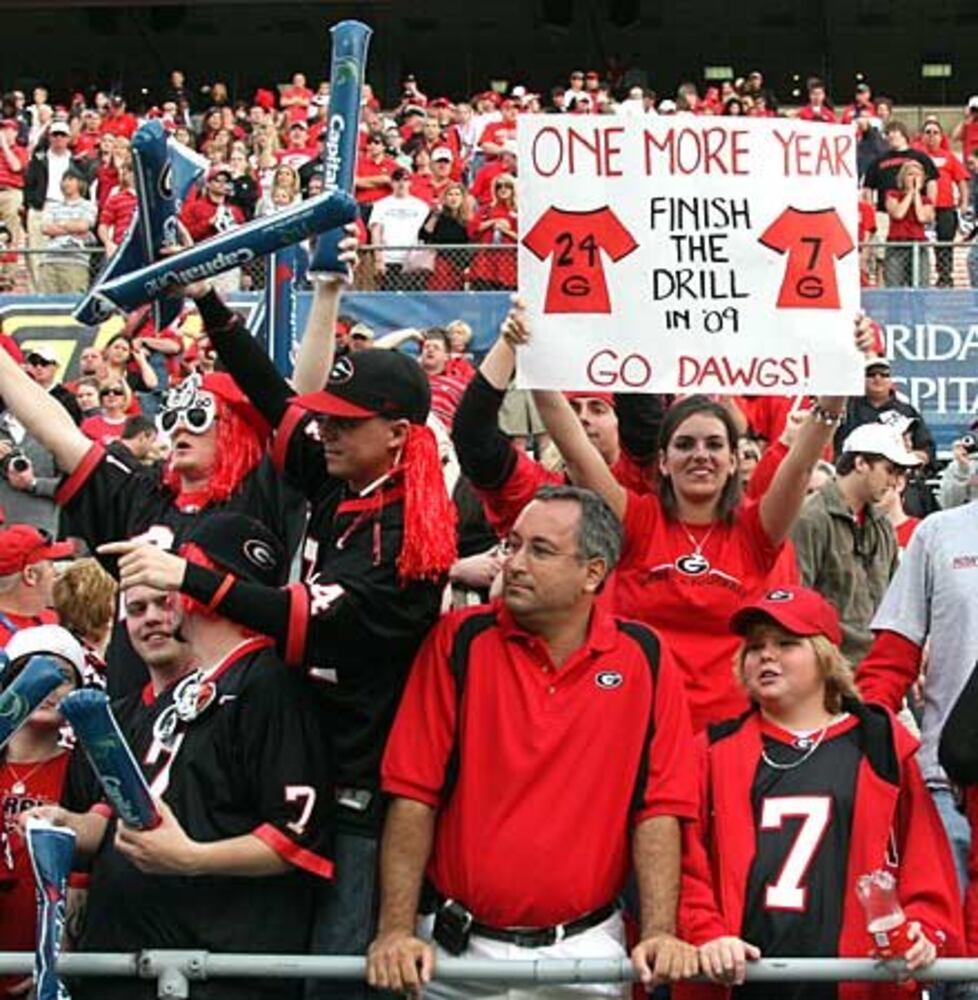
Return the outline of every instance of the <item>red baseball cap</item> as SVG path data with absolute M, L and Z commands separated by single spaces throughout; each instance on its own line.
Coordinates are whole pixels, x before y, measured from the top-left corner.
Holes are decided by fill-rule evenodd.
M 75 555 L 75 546 L 71 541 L 54 542 L 49 534 L 27 524 L 19 523 L 0 530 L 0 576 L 7 576 L 19 572 L 29 565 L 46 560 L 63 559 Z
M 611 393 L 586 390 L 582 391 L 565 391 L 564 395 L 567 400 L 582 399 L 586 398 L 600 400 L 610 407 L 614 408 L 615 404 L 614 395 Z
M 783 587 L 767 591 L 761 596 L 741 606 L 731 618 L 729 628 L 736 634 L 745 635 L 750 625 L 759 617 L 769 618 L 793 634 L 801 636 L 823 635 L 836 645 L 841 645 L 842 635 L 837 613 L 833 606 L 815 591 L 800 587 Z

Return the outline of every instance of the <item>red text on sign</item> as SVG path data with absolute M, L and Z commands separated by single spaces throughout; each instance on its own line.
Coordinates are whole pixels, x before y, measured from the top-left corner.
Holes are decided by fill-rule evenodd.
M 854 138 L 850 135 L 817 136 L 791 131 L 786 134 L 774 128 L 773 135 L 781 147 L 783 159 L 783 171 L 785 176 L 854 176 L 850 164 L 849 158 L 853 150 Z
M 568 127 L 565 132 L 553 126 L 545 126 L 534 137 L 531 151 L 534 169 L 540 176 L 550 177 L 562 170 L 571 175 L 579 173 L 591 176 L 608 177 L 622 176 L 619 160 L 621 149 L 619 142 L 624 130 L 622 126 L 583 128 Z
M 719 127 L 685 127 L 669 129 L 660 137 L 646 130 L 644 136 L 645 173 L 650 176 L 661 174 L 663 165 L 668 173 L 686 175 L 697 173 L 701 174 L 744 175 L 748 173 L 747 158 L 749 153 L 746 130 L 731 130 Z

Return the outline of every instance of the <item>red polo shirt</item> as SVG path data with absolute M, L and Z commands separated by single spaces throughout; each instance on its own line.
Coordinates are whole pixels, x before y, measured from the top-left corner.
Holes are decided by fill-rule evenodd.
M 439 891 L 466 904 L 480 922 L 499 927 L 541 927 L 571 920 L 608 903 L 621 889 L 630 867 L 630 832 L 634 825 L 652 816 L 694 817 L 697 807 L 690 727 L 681 678 L 668 652 L 650 631 L 637 625 L 656 647 L 651 665 L 638 640 L 621 629 L 619 620 L 596 608 L 584 644 L 556 669 L 542 640 L 522 630 L 500 603 L 449 614 L 441 619 L 417 654 L 381 766 L 384 791 L 440 808 L 428 876 Z M 497 620 L 471 641 L 459 718 L 450 655 L 457 629 L 467 618 L 494 610 Z M 441 800 L 445 771 L 456 737 L 459 741 L 459 776 L 447 803 Z M 643 759 L 649 765 L 637 809 L 632 803 Z
M 14 158 L 22 165 L 19 171 L 11 170 L 5 156 L 0 155 L 0 190 L 7 189 L 22 189 L 24 185 L 24 179 L 28 162 L 28 154 L 26 149 L 18 145 L 14 144 L 8 147 Z

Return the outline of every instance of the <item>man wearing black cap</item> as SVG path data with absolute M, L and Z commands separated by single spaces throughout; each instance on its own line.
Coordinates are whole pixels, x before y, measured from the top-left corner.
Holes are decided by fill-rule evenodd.
M 317 884 L 333 877 L 329 789 L 333 783 L 324 721 L 301 678 L 285 669 L 270 640 L 216 613 L 214 604 L 188 603 L 181 630 L 198 667 L 169 691 L 167 703 L 148 725 L 125 733 L 157 799 L 163 822 L 152 830 L 139 831 L 118 823 L 115 836 L 101 836 L 94 845 L 91 826 L 79 827 L 81 850 L 96 848 L 83 950 L 130 951 L 146 948 L 199 948 L 219 952 L 295 953 L 307 950 Z M 182 562 L 243 586 L 269 590 L 280 576 L 286 556 L 277 538 L 257 520 L 225 511 L 197 523 L 181 548 Z M 209 1000 L 300 996 L 302 985 L 293 981 L 223 980 L 206 985 Z M 130 982 L 88 980 L 77 988 L 80 995 L 142 999 L 155 996 L 155 983 L 141 989 Z
M 434 438 L 425 424 L 431 403 L 426 375 L 413 359 L 393 351 L 367 351 L 345 356 L 332 365 L 339 285 L 319 284 L 296 369 L 295 384 L 308 390 L 330 378 L 324 390 L 296 396 L 237 317 L 204 285 L 189 287 L 220 357 L 276 431 L 272 457 L 288 481 L 299 487 L 313 504 L 305 549 L 304 581 L 279 590 L 209 570 L 148 546 L 117 548 L 122 584 L 177 588 L 226 617 L 274 638 L 287 665 L 300 668 L 321 696 L 337 769 L 337 881 L 322 896 L 313 937 L 314 951 L 327 954 L 364 953 L 374 931 L 378 840 L 383 814 L 379 791 L 380 759 L 412 658 L 439 614 L 442 585 L 455 555 L 455 514 L 446 493 Z M 362 987 L 350 983 L 341 990 L 342 996 L 363 996 Z M 328 366 L 316 376 L 316 364 Z

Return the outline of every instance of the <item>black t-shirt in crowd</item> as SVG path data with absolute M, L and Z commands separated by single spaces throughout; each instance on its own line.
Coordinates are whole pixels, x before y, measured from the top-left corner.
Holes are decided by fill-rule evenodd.
M 161 794 L 190 838 L 204 843 L 253 833 L 293 864 L 289 873 L 263 877 L 146 875 L 113 848 L 114 822 L 110 826 L 93 863 L 82 951 L 132 951 L 148 948 L 204 949 L 216 952 L 305 953 L 308 949 L 317 881 L 332 874 L 332 775 L 321 714 L 308 698 L 305 681 L 285 669 L 265 638 L 243 642 L 205 677 L 208 686 L 191 688 L 200 679 L 192 674 L 155 699 L 148 692 L 134 693 L 112 705 L 122 730 L 154 793 Z M 301 980 L 216 980 L 194 985 L 194 995 L 207 1000 L 254 1000 L 301 995 Z M 72 990 L 79 996 L 129 1000 L 156 997 L 156 982 L 87 979 Z M 177 705 L 197 704 L 197 717 L 179 719 Z
M 835 957 L 838 953 L 845 898 L 854 889 L 846 883 L 857 771 L 861 757 L 859 730 L 853 718 L 851 727 L 841 723 L 812 751 L 818 733 L 789 743 L 764 735 L 764 755 L 784 769 L 772 767 L 763 757 L 759 759 L 751 791 L 756 834 L 756 851 L 748 879 L 741 937 L 759 947 L 765 958 L 798 956 Z M 836 983 L 812 983 L 747 984 L 735 990 L 738 1000 L 757 1000 L 776 995 L 784 1000 L 836 1000 Z
M 877 192 L 877 211 L 886 211 L 885 201 L 886 191 L 898 189 L 897 177 L 900 169 L 909 159 L 918 162 L 924 169 L 927 182 L 938 180 L 938 172 L 931 158 L 923 152 L 913 149 L 908 149 L 903 151 L 889 150 L 876 159 L 868 168 L 864 180 L 864 186 Z

